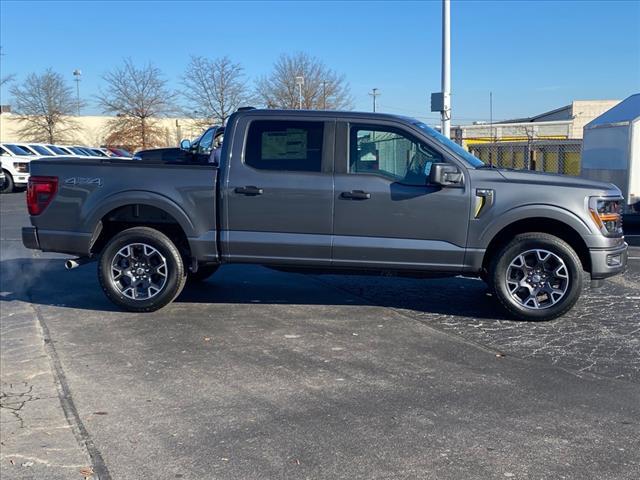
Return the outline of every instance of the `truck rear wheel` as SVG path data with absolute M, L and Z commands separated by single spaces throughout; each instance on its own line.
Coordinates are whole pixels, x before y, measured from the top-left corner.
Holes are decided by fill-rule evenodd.
M 536 321 L 550 320 L 566 313 L 572 308 L 580 296 L 583 280 L 582 266 L 578 256 L 571 246 L 559 238 L 545 233 L 524 233 L 516 236 L 513 240 L 503 247 L 493 260 L 489 273 L 490 284 L 500 302 L 509 313 L 519 319 Z
M 107 244 L 101 254 L 98 265 L 98 275 L 101 286 L 106 295 L 113 303 L 126 310 L 136 312 L 150 312 L 161 308 L 173 301 L 181 293 L 186 281 L 186 272 L 182 258 L 174 243 L 164 234 L 154 229 L 146 227 L 135 227 L 123 231 L 114 236 Z

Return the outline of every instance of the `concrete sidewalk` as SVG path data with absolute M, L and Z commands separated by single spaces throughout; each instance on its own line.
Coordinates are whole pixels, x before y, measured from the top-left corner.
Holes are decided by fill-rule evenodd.
M 60 397 L 65 395 L 46 348 L 44 336 L 34 306 L 21 302 L 1 302 L 0 307 L 1 312 L 0 329 L 0 370 L 1 374 L 0 415 L 1 434 L 0 473 L 3 479 L 76 479 L 91 475 L 91 463 L 74 418 L 63 410 Z

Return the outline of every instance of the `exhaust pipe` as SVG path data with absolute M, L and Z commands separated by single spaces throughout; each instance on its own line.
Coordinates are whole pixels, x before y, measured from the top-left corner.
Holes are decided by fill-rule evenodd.
M 78 257 L 80 258 L 66 260 L 65 263 L 65 267 L 67 270 L 71 270 L 76 268 L 87 263 L 91 262 L 93 259 L 89 257 Z

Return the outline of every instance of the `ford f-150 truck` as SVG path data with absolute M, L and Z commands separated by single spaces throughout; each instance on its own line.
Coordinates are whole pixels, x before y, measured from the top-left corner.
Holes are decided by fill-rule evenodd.
M 417 120 L 393 115 L 348 112 L 241 109 L 228 120 L 219 162 L 193 164 L 151 163 L 140 160 L 57 158 L 32 161 L 27 200 L 32 226 L 22 229 L 23 242 L 28 248 L 72 254 L 80 258 L 67 261 L 69 268 L 96 258 L 100 283 L 108 298 L 125 310 L 150 312 L 166 305 L 179 295 L 188 278 L 204 279 L 225 263 L 253 263 L 278 269 L 319 272 L 376 273 L 421 276 L 464 275 L 485 279 L 501 304 L 515 317 L 533 320 L 550 319 L 564 314 L 575 304 L 581 292 L 585 270 L 595 283 L 624 270 L 628 256 L 620 217 L 621 193 L 615 185 L 564 176 L 495 169 L 486 165 L 453 142 Z

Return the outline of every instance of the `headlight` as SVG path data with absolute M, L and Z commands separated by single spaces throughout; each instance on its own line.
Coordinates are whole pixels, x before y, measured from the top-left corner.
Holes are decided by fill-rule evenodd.
M 17 171 L 21 173 L 28 173 L 29 171 L 29 163 L 25 162 L 16 162 L 15 161 L 14 166 L 16 170 Z
M 622 224 L 622 202 L 620 198 L 613 199 L 598 197 L 591 197 L 589 201 L 589 211 L 595 223 L 603 234 L 603 235 L 611 237 L 623 235 Z

